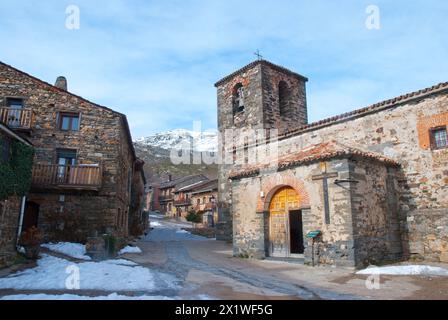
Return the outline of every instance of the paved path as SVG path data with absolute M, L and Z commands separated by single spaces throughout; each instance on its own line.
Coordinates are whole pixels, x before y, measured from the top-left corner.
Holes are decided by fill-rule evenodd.
M 314 268 L 299 264 L 275 261 L 266 261 L 243 259 L 233 257 L 231 244 L 197 236 L 183 230 L 191 228 L 190 224 L 165 219 L 161 216 L 150 216 L 154 228 L 137 242 L 138 247 L 142 250 L 142 254 L 128 254 L 118 257 L 130 260 L 153 272 L 154 289 L 142 292 L 130 291 L 106 291 L 84 290 L 72 291 L 62 290 L 22 290 L 0 289 L 0 297 L 21 294 L 41 294 L 58 295 L 66 293 L 87 296 L 106 296 L 112 293 L 116 293 L 122 296 L 135 296 L 164 297 L 179 299 L 229 299 L 236 300 L 259 299 L 448 299 L 448 277 L 440 278 L 408 276 L 381 276 L 380 290 L 369 290 L 366 285 L 366 276 L 357 275 L 350 269 L 326 267 Z M 0 277 L 8 275 L 3 272 Z
M 212 290 L 206 290 L 208 295 L 212 298 L 222 298 L 222 291 L 233 291 L 236 282 L 240 290 L 240 296 L 250 298 L 277 298 L 300 299 L 341 298 L 356 299 L 355 295 L 347 295 L 321 289 L 305 287 L 299 284 L 279 279 L 276 275 L 263 272 L 253 273 L 254 269 L 248 261 L 232 258 L 229 245 L 188 233 L 183 228 L 191 227 L 190 225 L 164 220 L 162 216 L 151 216 L 153 227 L 149 234 L 138 242 L 139 247 L 144 251 L 140 256 L 128 255 L 127 258 L 145 266 L 155 268 L 159 271 L 175 276 L 180 288 L 177 292 L 158 292 L 158 294 L 168 295 L 172 294 L 186 298 L 198 294 L 201 286 L 197 279 L 201 274 L 205 277 L 201 280 L 209 278 L 213 283 Z M 222 263 L 221 259 L 228 260 L 228 265 Z M 216 249 L 224 250 L 217 256 Z M 154 247 L 163 248 L 155 253 Z M 209 258 L 204 260 L 202 254 Z M 193 250 L 193 257 L 189 254 Z M 155 264 L 154 261 L 160 262 Z
M 242 259 L 233 257 L 231 245 L 227 243 L 204 238 L 180 231 L 192 226 L 165 219 L 161 216 L 152 216 L 151 221 L 156 227 L 137 243 L 144 252 L 140 255 L 129 255 L 127 258 L 140 264 L 174 276 L 180 289 L 160 293 L 174 295 L 185 299 L 201 296 L 222 299 L 412 299 L 425 298 L 448 299 L 448 278 L 440 278 L 435 281 L 431 277 L 389 276 L 381 276 L 381 290 L 371 290 L 366 287 L 366 276 L 355 275 L 352 269 L 325 267 L 314 268 L 291 263 Z

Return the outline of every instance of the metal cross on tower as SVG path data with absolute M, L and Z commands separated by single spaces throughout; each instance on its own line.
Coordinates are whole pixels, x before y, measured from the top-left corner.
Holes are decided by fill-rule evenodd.
M 257 50 L 257 51 L 253 54 L 257 56 L 258 60 L 263 60 L 263 57 L 258 49 Z

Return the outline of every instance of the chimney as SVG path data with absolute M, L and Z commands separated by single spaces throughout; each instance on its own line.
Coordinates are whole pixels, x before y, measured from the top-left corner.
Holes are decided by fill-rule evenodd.
M 172 181 L 172 174 L 169 173 L 168 176 L 169 181 Z
M 61 76 L 59 76 L 56 81 L 55 84 L 55 86 L 63 90 L 67 91 L 67 81 L 65 77 Z

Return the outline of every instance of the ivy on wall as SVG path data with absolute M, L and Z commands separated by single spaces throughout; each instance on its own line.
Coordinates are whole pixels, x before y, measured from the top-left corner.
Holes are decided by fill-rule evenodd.
M 33 148 L 19 141 L 14 140 L 11 144 L 9 160 L 6 162 L 0 158 L 0 200 L 3 200 L 13 195 L 24 196 L 29 190 L 31 185 L 32 171 L 32 167 L 34 152 Z

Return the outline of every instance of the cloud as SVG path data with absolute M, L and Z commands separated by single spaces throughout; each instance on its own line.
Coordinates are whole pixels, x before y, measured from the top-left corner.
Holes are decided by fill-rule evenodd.
M 128 115 L 133 134 L 138 137 L 173 128 L 191 128 L 193 120 L 201 120 L 205 129 L 216 127 L 216 91 L 213 85 L 215 81 L 253 60 L 253 52 L 258 48 L 266 58 L 309 77 L 308 92 L 309 115 L 311 121 L 343 112 L 446 80 L 445 76 L 448 72 L 448 45 L 445 39 L 448 29 L 444 14 L 448 8 L 447 1 L 376 1 L 381 13 L 381 29 L 373 31 L 365 28 L 366 8 L 372 2 L 349 0 L 335 2 L 282 0 L 275 1 L 197 0 L 184 1 L 102 0 L 93 2 L 85 0 L 61 1 L 41 0 L 38 4 L 23 0 L 3 0 L 0 4 L 0 59 L 49 82 L 53 82 L 59 74 L 67 76 L 70 90 L 91 100 L 111 107 Z M 81 29 L 73 32 L 65 28 L 65 7 L 70 4 L 77 4 L 81 11 Z

